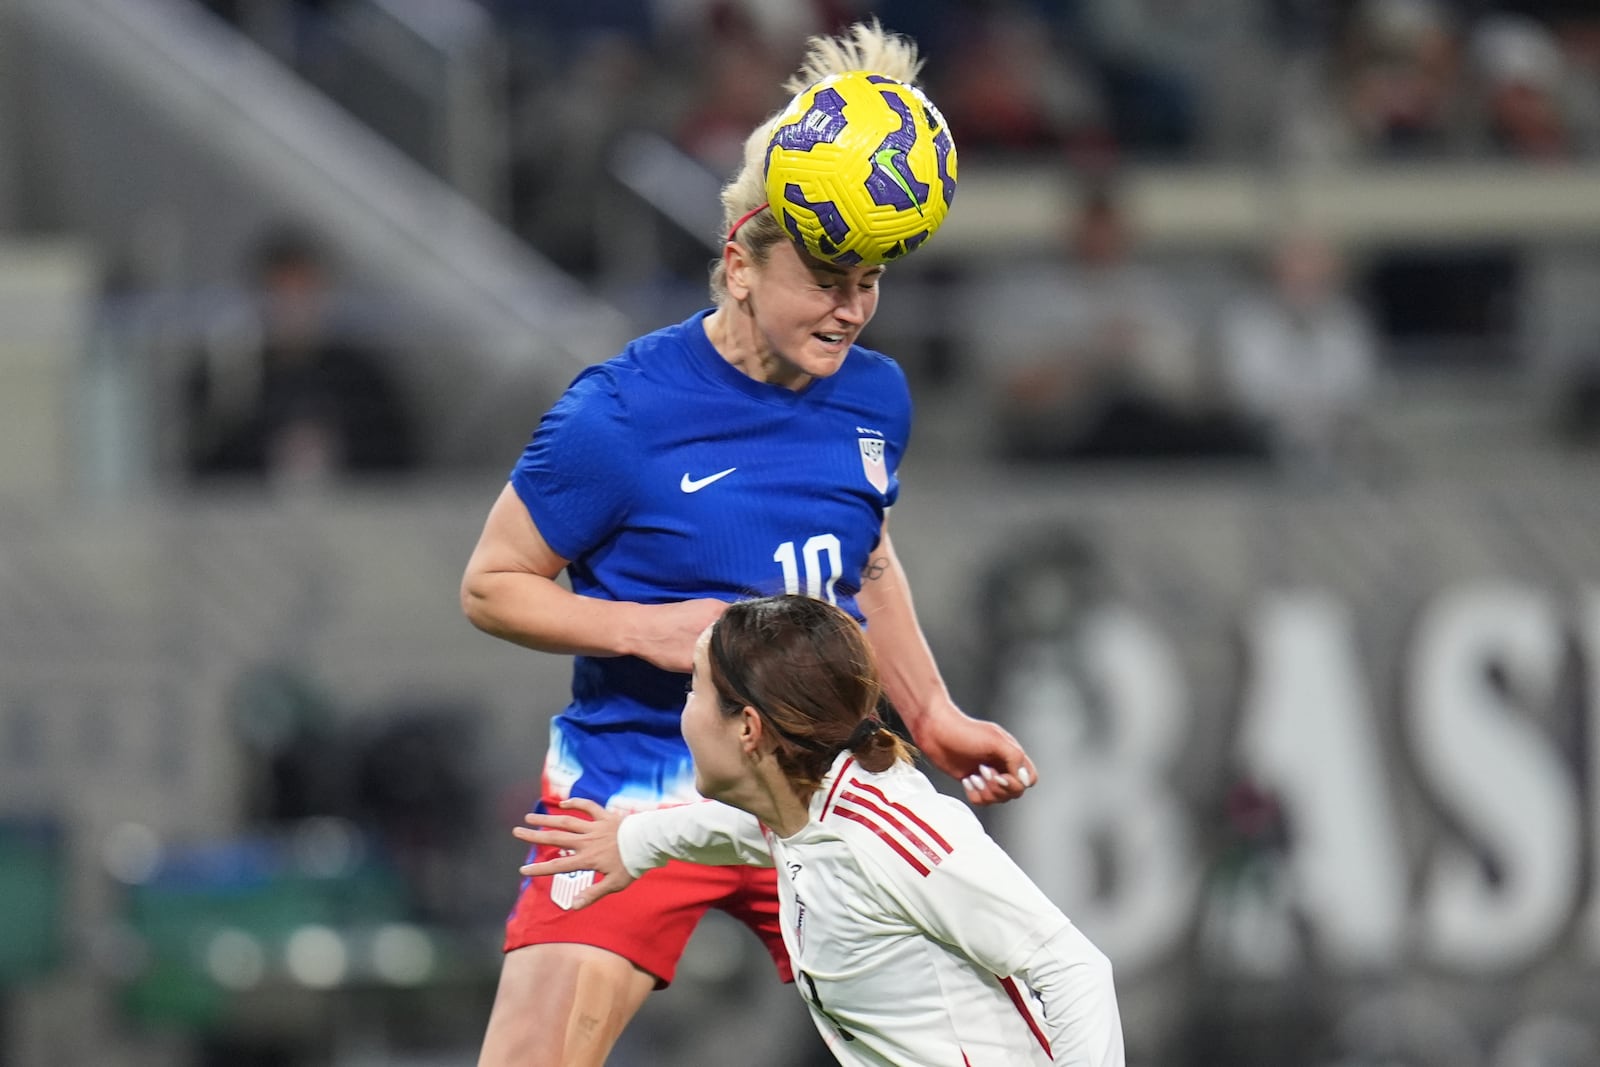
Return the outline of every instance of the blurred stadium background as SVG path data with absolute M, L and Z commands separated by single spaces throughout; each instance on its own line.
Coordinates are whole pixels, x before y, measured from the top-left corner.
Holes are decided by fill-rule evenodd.
M 1600 11 L 1592 0 L 479 0 L 0 0 L 0 1063 L 8 1067 L 454 1067 L 475 1061 L 519 854 L 506 831 L 533 798 L 548 716 L 563 703 L 567 664 L 477 635 L 458 615 L 455 586 L 484 514 L 539 414 L 580 367 L 700 305 L 719 221 L 715 193 L 745 131 L 771 110 L 805 35 L 872 13 L 918 39 L 961 154 L 960 190 L 947 228 L 893 273 L 869 340 L 908 368 L 921 412 L 896 523 L 925 624 L 959 700 L 1022 735 L 1046 776 L 1028 800 L 985 817 L 1022 863 L 1117 963 L 1131 1065 L 1162 1067 L 1595 1067 L 1600 1057 Z M 826 1063 L 794 996 L 769 979 L 752 939 L 709 920 L 673 988 L 655 997 L 612 1060 L 615 1065 Z M 312 352 L 325 370 L 297 376 L 282 360 Z

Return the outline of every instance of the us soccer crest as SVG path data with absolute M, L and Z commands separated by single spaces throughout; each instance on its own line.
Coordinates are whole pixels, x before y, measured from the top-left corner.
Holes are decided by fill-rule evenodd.
M 887 493 L 889 485 L 889 474 L 885 460 L 885 440 L 875 437 L 859 437 L 859 444 L 864 472 L 868 482 L 881 493 Z
M 571 910 L 578 896 L 593 884 L 595 879 L 595 872 L 591 870 L 582 870 L 557 874 L 552 877 L 550 889 L 551 900 L 564 910 Z M 561 855 L 571 855 L 570 850 L 563 850 Z

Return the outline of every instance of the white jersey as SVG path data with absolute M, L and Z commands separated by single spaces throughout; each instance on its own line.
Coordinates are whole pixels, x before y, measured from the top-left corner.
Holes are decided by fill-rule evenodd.
M 836 1059 L 848 1067 L 1013 1067 L 1048 1064 L 1121 1067 L 1125 1057 L 1108 961 L 990 838 L 964 802 L 938 793 L 925 776 L 904 762 L 880 774 L 866 772 L 847 753 L 840 755 L 811 802 L 811 822 L 789 838 L 779 838 L 746 812 L 713 801 L 631 815 L 622 822 L 618 840 L 624 864 L 635 875 L 675 857 L 707 864 L 777 866 L 784 937 L 801 994 Z

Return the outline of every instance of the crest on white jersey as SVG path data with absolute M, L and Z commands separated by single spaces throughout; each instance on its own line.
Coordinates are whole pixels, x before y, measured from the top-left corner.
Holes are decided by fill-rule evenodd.
M 552 877 L 550 893 L 552 901 L 563 910 L 571 910 L 578 895 L 593 884 L 595 877 L 595 872 L 591 870 L 584 870 L 557 874 Z
M 869 483 L 881 493 L 887 493 L 889 485 L 889 474 L 885 460 L 885 441 L 879 437 L 859 437 L 859 446 L 865 475 Z

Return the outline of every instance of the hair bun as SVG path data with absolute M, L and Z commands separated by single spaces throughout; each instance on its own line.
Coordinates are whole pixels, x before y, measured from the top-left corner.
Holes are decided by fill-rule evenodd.
M 864 744 L 879 732 L 885 728 L 885 724 L 875 715 L 869 715 L 860 721 L 850 735 L 845 746 L 848 750 L 854 750 Z

